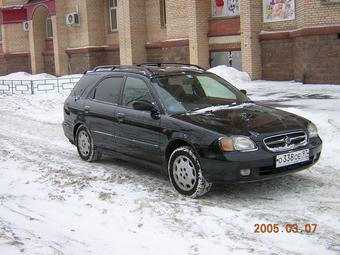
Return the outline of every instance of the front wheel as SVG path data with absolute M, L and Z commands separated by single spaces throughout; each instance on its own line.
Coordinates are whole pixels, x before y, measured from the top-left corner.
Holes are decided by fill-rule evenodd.
M 178 148 L 174 150 L 169 159 L 168 164 L 168 171 L 170 180 L 175 189 L 181 194 L 192 198 L 196 198 L 202 196 L 210 190 L 212 184 L 207 182 L 203 176 L 199 160 L 191 148 L 187 146 L 183 146 Z
M 78 129 L 76 133 L 76 144 L 79 155 L 82 159 L 89 162 L 93 162 L 99 160 L 101 156 L 101 155 L 97 150 L 94 144 L 94 141 L 90 133 L 87 128 L 83 125 L 78 128 Z

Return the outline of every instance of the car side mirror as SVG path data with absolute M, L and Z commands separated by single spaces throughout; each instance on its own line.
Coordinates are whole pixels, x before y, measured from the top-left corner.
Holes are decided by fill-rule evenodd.
M 160 119 L 160 113 L 156 106 L 153 104 L 149 102 L 145 101 L 135 101 L 132 106 L 133 106 L 133 109 L 141 111 L 150 111 L 150 114 L 153 119 Z
M 152 103 L 145 101 L 135 101 L 132 106 L 133 106 L 133 109 L 141 111 L 151 111 L 153 109 L 154 105 Z
M 243 89 L 242 89 L 239 91 L 245 95 L 247 95 L 247 91 Z

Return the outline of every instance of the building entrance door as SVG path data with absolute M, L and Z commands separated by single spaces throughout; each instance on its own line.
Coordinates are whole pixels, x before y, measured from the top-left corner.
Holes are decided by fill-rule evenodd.
M 226 65 L 232 67 L 233 67 L 241 71 L 242 71 L 242 58 L 241 51 L 216 51 L 214 52 L 210 52 L 210 56 L 211 62 L 210 60 L 211 67 L 214 67 L 220 65 Z

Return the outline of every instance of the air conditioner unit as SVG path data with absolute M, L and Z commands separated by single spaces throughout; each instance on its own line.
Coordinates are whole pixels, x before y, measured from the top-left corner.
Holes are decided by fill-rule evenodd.
M 29 23 L 30 22 L 26 21 L 24 22 L 23 23 L 23 29 L 25 32 L 29 32 Z
M 79 14 L 77 13 L 68 13 L 70 14 L 66 14 L 66 24 L 69 26 L 79 25 Z

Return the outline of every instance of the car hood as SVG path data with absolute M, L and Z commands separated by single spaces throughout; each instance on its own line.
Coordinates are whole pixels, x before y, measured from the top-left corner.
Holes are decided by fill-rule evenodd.
M 211 107 L 187 113 L 173 115 L 172 117 L 183 121 L 192 124 L 226 135 L 255 135 L 275 133 L 299 129 L 306 129 L 307 120 L 297 115 L 273 108 L 255 104 L 256 103 L 247 103 L 245 104 L 230 106 L 221 106 Z

